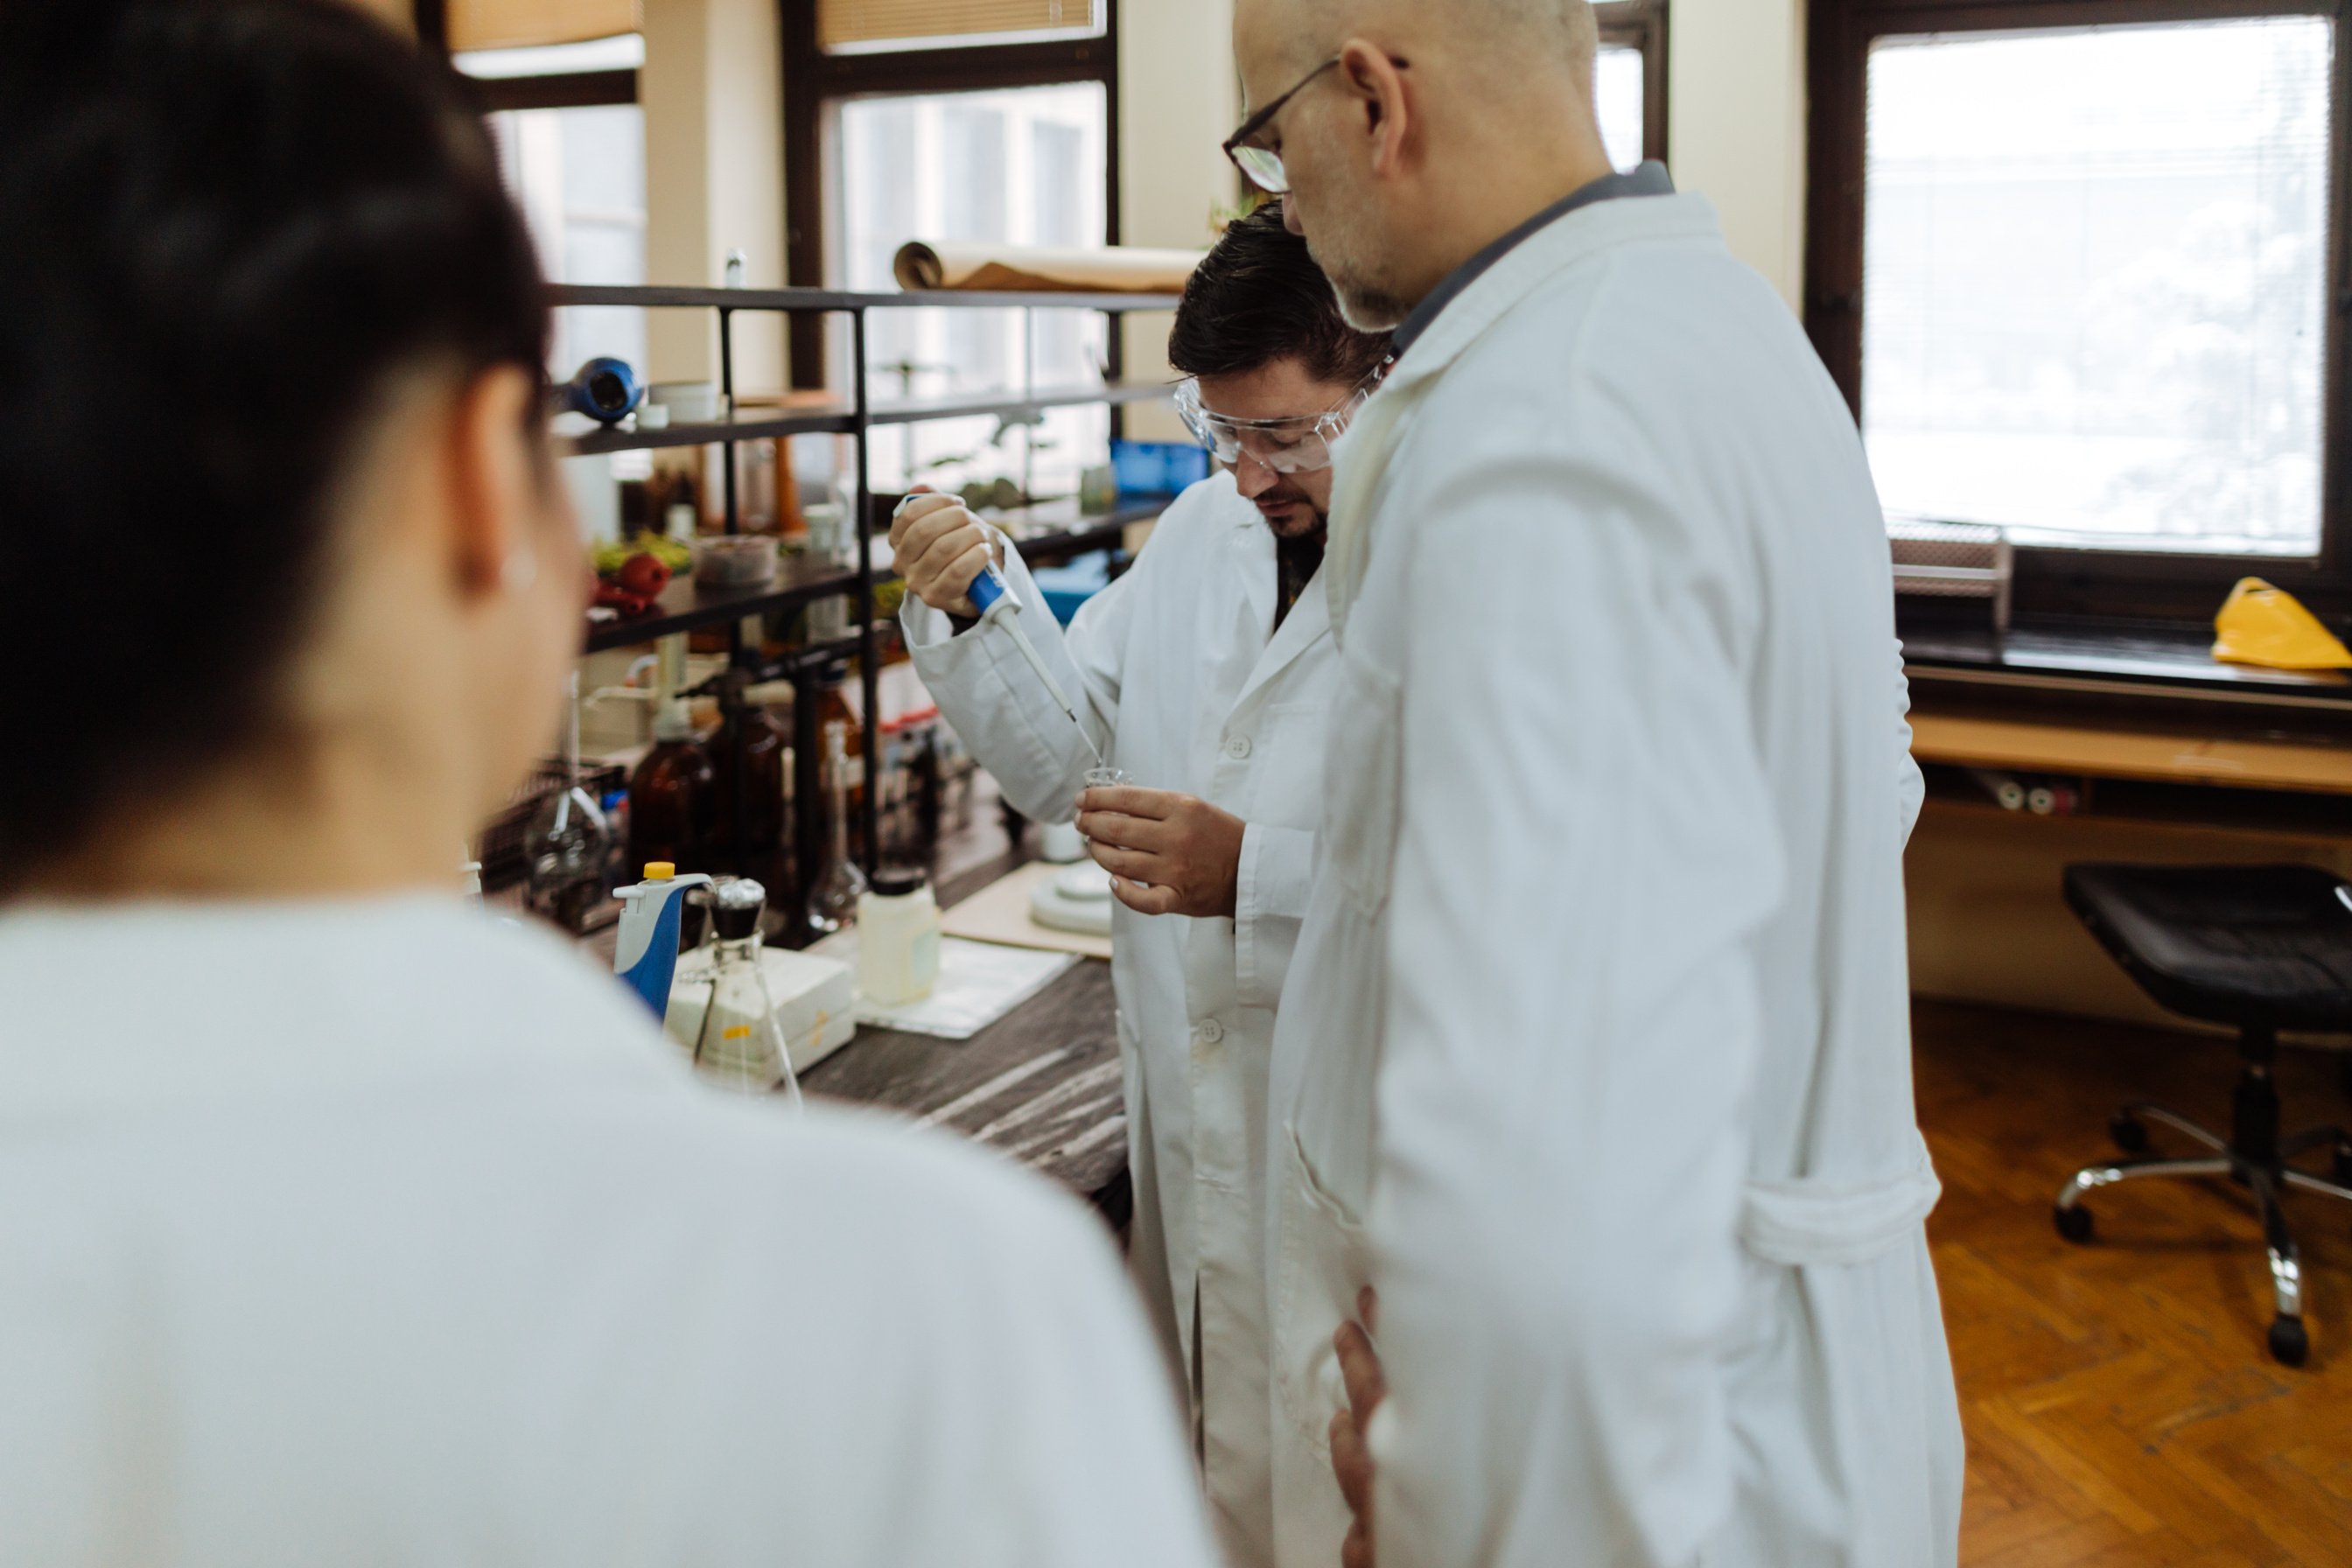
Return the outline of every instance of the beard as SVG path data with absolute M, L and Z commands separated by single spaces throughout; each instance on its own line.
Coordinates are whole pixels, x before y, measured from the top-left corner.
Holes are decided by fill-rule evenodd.
M 1304 490 L 1286 481 L 1253 499 L 1270 530 L 1277 539 L 1292 540 L 1313 537 L 1325 532 L 1328 516 Z

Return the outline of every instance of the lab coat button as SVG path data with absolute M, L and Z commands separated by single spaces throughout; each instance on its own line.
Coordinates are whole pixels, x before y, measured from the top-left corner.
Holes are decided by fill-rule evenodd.
M 1213 1017 L 1199 1023 L 1194 1031 L 1195 1039 L 1200 1044 L 1213 1046 L 1221 1042 L 1224 1036 L 1224 1030 L 1221 1023 Z
M 1227 741 L 1225 748 L 1227 755 L 1235 760 L 1244 760 L 1250 756 L 1252 752 L 1252 742 L 1246 736 L 1234 736 Z

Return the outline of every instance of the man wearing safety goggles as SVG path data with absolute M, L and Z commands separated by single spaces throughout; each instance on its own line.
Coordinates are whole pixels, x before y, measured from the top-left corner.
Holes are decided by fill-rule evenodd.
M 1169 343 L 1186 424 L 1226 468 L 1173 501 L 1132 570 L 1083 606 L 1065 635 L 1045 614 L 1022 617 L 1087 729 L 1082 738 L 1001 629 L 978 622 L 967 590 L 992 557 L 1024 605 L 1043 602 L 1014 549 L 949 496 L 918 498 L 893 522 L 896 565 L 910 589 L 901 618 L 918 670 L 950 722 L 1017 808 L 1041 821 L 1076 819 L 1117 896 L 1113 969 L 1125 1058 L 1136 1207 L 1130 1255 L 1145 1298 L 1186 1383 L 1213 1513 L 1233 1563 L 1271 1563 L 1270 1394 L 1264 1231 L 1266 1073 L 1276 1005 L 1305 910 L 1324 795 L 1325 726 L 1339 675 L 1319 573 L 1333 476 L 1331 445 L 1367 398 L 1388 355 L 1388 337 L 1348 328 L 1325 278 L 1272 206 L 1234 224 L 1189 282 Z M 1091 740 L 1137 786 L 1084 790 Z

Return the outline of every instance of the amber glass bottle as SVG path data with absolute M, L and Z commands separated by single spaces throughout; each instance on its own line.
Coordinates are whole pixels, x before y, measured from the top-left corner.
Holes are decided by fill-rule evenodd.
M 650 861 L 671 861 L 681 871 L 713 871 L 713 829 L 717 822 L 716 775 L 712 761 L 698 739 L 684 703 L 673 702 L 665 707 L 653 726 L 656 744 L 637 765 L 629 784 L 629 874 L 634 879 Z
M 719 859 L 738 874 L 781 885 L 777 862 L 783 837 L 783 790 L 787 735 L 761 705 L 746 700 L 740 679 L 732 677 L 722 700 L 724 719 L 709 750 L 716 780 L 712 845 Z M 738 780 L 744 789 L 740 813 L 735 801 Z

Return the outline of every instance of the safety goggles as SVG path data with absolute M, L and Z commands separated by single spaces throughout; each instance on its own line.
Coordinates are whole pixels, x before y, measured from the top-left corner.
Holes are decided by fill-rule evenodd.
M 1233 467 L 1244 458 L 1276 473 L 1291 474 L 1326 469 L 1333 463 L 1331 446 L 1379 384 L 1381 371 L 1363 380 L 1338 406 L 1322 412 L 1274 419 L 1240 419 L 1218 413 L 1203 405 L 1197 379 L 1188 378 L 1176 390 L 1177 408 L 1192 434 L 1218 461 Z

